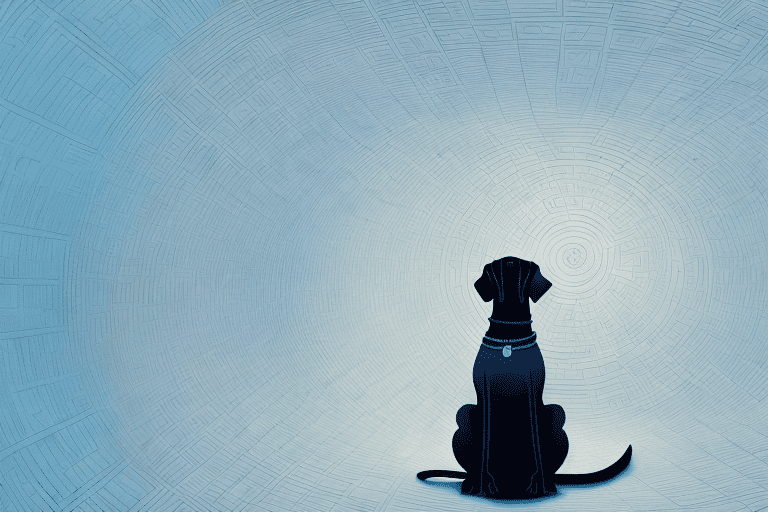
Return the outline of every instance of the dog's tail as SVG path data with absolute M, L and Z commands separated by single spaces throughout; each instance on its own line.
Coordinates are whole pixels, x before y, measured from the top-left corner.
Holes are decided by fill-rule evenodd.
M 632 447 L 630 444 L 624 454 L 615 462 L 609 466 L 599 471 L 585 474 L 554 474 L 554 480 L 555 484 L 562 485 L 573 485 L 592 484 L 606 481 L 612 479 L 626 469 L 631 459 L 632 451 Z M 468 476 L 466 472 L 445 470 L 428 470 L 417 473 L 417 477 L 421 480 L 438 477 L 445 478 L 464 479 Z

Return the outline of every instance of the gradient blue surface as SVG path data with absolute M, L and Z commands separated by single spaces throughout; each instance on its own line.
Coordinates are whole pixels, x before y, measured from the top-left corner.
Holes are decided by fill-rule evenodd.
M 736 0 L 628 1 L 529 0 L 228 2 L 148 0 L 114 1 L 0 1 L 0 510 L 169 510 L 485 510 L 499 507 L 583 511 L 686 510 L 755 511 L 768 509 L 768 258 L 768 8 L 758 2 Z M 424 469 L 458 469 L 450 449 L 457 407 L 475 401 L 470 371 L 491 311 L 471 287 L 485 264 L 506 254 L 534 260 L 554 286 L 531 310 L 547 370 L 544 399 L 564 406 L 571 449 L 561 472 L 595 471 L 634 445 L 629 471 L 610 483 L 591 488 L 565 487 L 545 503 L 500 503 L 461 496 L 454 484 L 426 485 L 414 477 Z

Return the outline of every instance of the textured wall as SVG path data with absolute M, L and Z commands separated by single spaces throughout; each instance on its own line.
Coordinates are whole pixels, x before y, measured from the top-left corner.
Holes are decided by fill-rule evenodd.
M 417 482 L 417 470 L 458 468 L 450 449 L 457 407 L 475 400 L 470 371 L 491 310 L 471 287 L 486 262 L 510 254 L 535 261 L 555 285 L 531 311 L 548 372 L 544 398 L 565 407 L 571 450 L 562 472 L 599 470 L 633 444 L 633 464 L 621 478 L 594 488 L 563 487 L 548 501 L 514 506 L 560 510 L 762 510 L 768 507 L 768 313 L 768 6 L 742 0 L 628 1 L 535 0 L 216 2 L 212 0 L 40 1 L 8 0 L 0 9 L 0 510 L 483 510 L 504 504 L 461 496 L 454 484 Z

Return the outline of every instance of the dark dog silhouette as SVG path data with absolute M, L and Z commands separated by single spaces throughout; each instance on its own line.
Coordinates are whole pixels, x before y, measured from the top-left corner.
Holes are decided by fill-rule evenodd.
M 617 462 L 598 472 L 587 474 L 556 474 L 568 454 L 569 442 L 563 427 L 566 416 L 562 407 L 556 404 L 545 405 L 542 400 L 545 377 L 545 366 L 532 325 L 529 301 L 537 302 L 553 284 L 541 275 L 538 264 L 514 257 L 505 257 L 485 265 L 482 275 L 474 284 L 483 301 L 494 301 L 490 324 L 477 355 L 473 369 L 473 381 L 477 396 L 477 405 L 468 404 L 461 407 L 456 416 L 458 429 L 454 435 L 452 445 L 455 457 L 466 472 L 438 470 L 420 472 L 417 476 L 423 481 L 432 477 L 463 478 L 461 493 L 496 498 L 535 498 L 557 493 L 556 484 L 591 484 L 613 478 L 626 468 L 631 458 L 631 445 Z

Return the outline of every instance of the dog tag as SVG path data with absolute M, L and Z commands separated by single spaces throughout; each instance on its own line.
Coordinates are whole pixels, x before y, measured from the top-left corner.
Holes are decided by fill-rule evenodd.
M 503 347 L 503 351 L 502 352 L 504 357 L 510 357 L 511 353 L 511 346 L 509 345 L 507 345 Z

